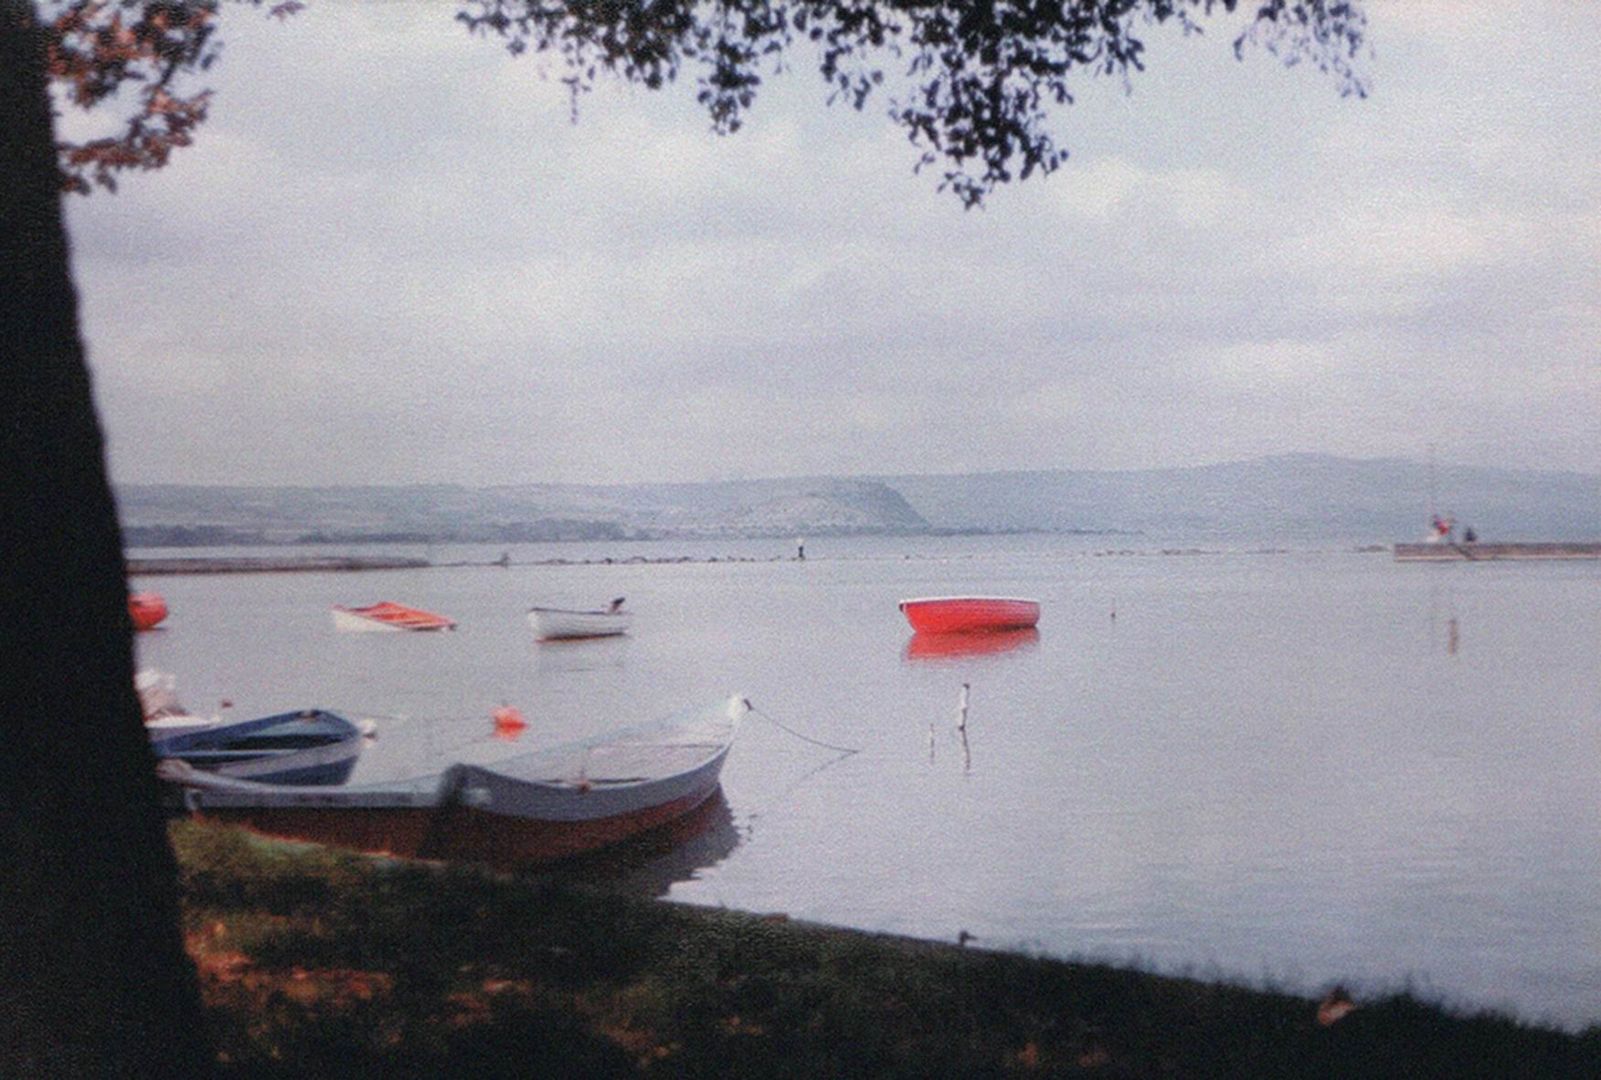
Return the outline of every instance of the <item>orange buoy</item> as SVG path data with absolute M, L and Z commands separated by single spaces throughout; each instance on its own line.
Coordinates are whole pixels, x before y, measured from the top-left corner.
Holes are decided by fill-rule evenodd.
M 491 716 L 494 726 L 496 738 L 516 739 L 529 724 L 518 709 L 509 705 L 502 705 L 492 711 Z

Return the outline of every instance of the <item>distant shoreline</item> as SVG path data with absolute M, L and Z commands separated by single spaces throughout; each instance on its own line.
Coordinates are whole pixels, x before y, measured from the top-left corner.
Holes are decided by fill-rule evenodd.
M 419 569 L 433 566 L 428 559 L 398 557 L 304 556 L 237 557 L 177 557 L 129 558 L 125 560 L 125 573 L 130 576 L 283 572 L 339 572 L 373 570 Z
M 688 556 L 654 557 L 639 556 L 578 559 L 559 558 L 513 562 L 508 560 L 459 560 L 437 562 L 421 558 L 345 556 L 307 556 L 230 557 L 164 557 L 127 559 L 125 565 L 128 576 L 204 575 L 250 573 L 340 572 L 481 567 L 615 565 L 662 565 L 696 563 L 744 563 L 796 561 L 793 556 Z
M 559 557 L 527 560 L 493 559 L 437 561 L 416 557 L 296 555 L 272 556 L 134 557 L 125 559 L 125 572 L 128 577 L 313 572 L 351 572 L 393 570 L 479 568 L 743 564 L 809 561 L 792 555 L 691 555 L 654 556 L 636 555 L 580 558 Z M 1214 555 L 1285 555 L 1296 549 L 1273 546 L 1236 549 L 1200 547 L 1135 549 L 1111 548 L 1084 551 L 1085 557 L 1192 557 Z M 1360 554 L 1390 553 L 1389 545 L 1368 544 L 1328 549 Z M 899 559 L 943 559 L 947 555 L 902 553 Z M 810 561 L 828 561 L 828 555 Z
M 746 532 L 634 531 L 611 529 L 543 535 L 515 533 L 349 532 L 314 532 L 291 535 L 270 535 L 260 530 L 243 530 L 212 526 L 124 526 L 124 543 L 131 548 L 259 548 L 292 549 L 302 547 L 401 545 L 424 546 L 619 543 L 787 541 L 797 534 L 819 539 L 966 537 L 1037 535 L 1136 537 L 1146 535 L 1142 530 L 1114 528 L 1042 528 L 970 527 L 899 529 L 874 528 L 840 529 L 801 523 L 783 530 Z

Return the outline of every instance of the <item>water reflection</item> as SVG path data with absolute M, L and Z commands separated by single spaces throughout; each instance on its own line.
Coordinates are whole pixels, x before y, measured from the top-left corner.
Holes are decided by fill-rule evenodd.
M 966 725 L 962 724 L 955 729 L 955 733 L 961 748 L 963 760 L 963 774 L 970 774 L 972 770 L 972 753 Z M 931 766 L 936 760 L 937 733 L 935 725 L 931 723 L 928 730 L 928 761 Z
M 562 674 L 591 672 L 623 667 L 630 640 L 624 635 L 612 635 L 605 637 L 563 639 L 537 641 L 532 644 L 536 669 L 541 673 Z
M 599 851 L 564 861 L 548 870 L 550 876 L 585 882 L 600 881 L 627 894 L 655 898 L 666 897 L 674 884 L 695 880 L 701 872 L 725 860 L 741 843 L 741 835 L 720 786 L 707 800 L 690 813 L 628 841 Z
M 909 661 L 949 659 L 1001 653 L 1033 647 L 1040 641 L 1037 627 L 1010 630 L 957 633 L 914 633 L 905 646 L 904 658 Z
M 1462 645 L 1462 631 L 1457 623 L 1457 590 L 1451 581 L 1443 585 L 1436 582 L 1428 591 L 1428 635 L 1431 651 L 1438 647 L 1438 642 L 1444 642 L 1447 656 L 1454 656 Z
M 959 739 L 963 755 L 963 773 L 970 773 L 972 769 L 972 754 L 967 732 L 967 722 L 970 705 L 970 697 L 971 683 L 962 682 L 956 710 L 956 725 L 954 730 Z M 928 730 L 928 758 L 931 765 L 936 761 L 936 723 L 931 719 Z
M 1429 589 L 1429 607 L 1428 616 L 1430 651 L 1437 647 L 1436 643 L 1443 641 L 1446 655 L 1457 656 L 1460 645 L 1460 632 L 1455 587 L 1443 590 L 1438 584 Z

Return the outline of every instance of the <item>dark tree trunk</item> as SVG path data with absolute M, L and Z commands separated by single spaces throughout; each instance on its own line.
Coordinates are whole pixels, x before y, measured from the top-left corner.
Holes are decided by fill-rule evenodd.
M 0 593 L 6 609 L 0 636 L 0 859 L 0 1076 L 186 1076 L 206 1072 L 208 1062 L 194 971 L 183 950 L 176 896 L 176 869 L 159 814 L 151 756 L 132 684 L 133 656 L 120 539 L 81 342 L 60 204 L 50 108 L 45 88 L 40 32 L 29 0 L 0 0 Z

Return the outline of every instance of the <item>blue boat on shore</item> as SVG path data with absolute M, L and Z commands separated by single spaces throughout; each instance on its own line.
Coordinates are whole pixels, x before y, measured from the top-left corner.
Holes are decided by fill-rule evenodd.
M 341 716 L 321 709 L 310 709 L 244 721 L 168 733 L 152 732 L 151 747 L 159 760 L 181 760 L 186 766 L 217 776 L 275 785 L 322 786 L 343 784 L 349 777 L 363 749 L 366 728 Z

